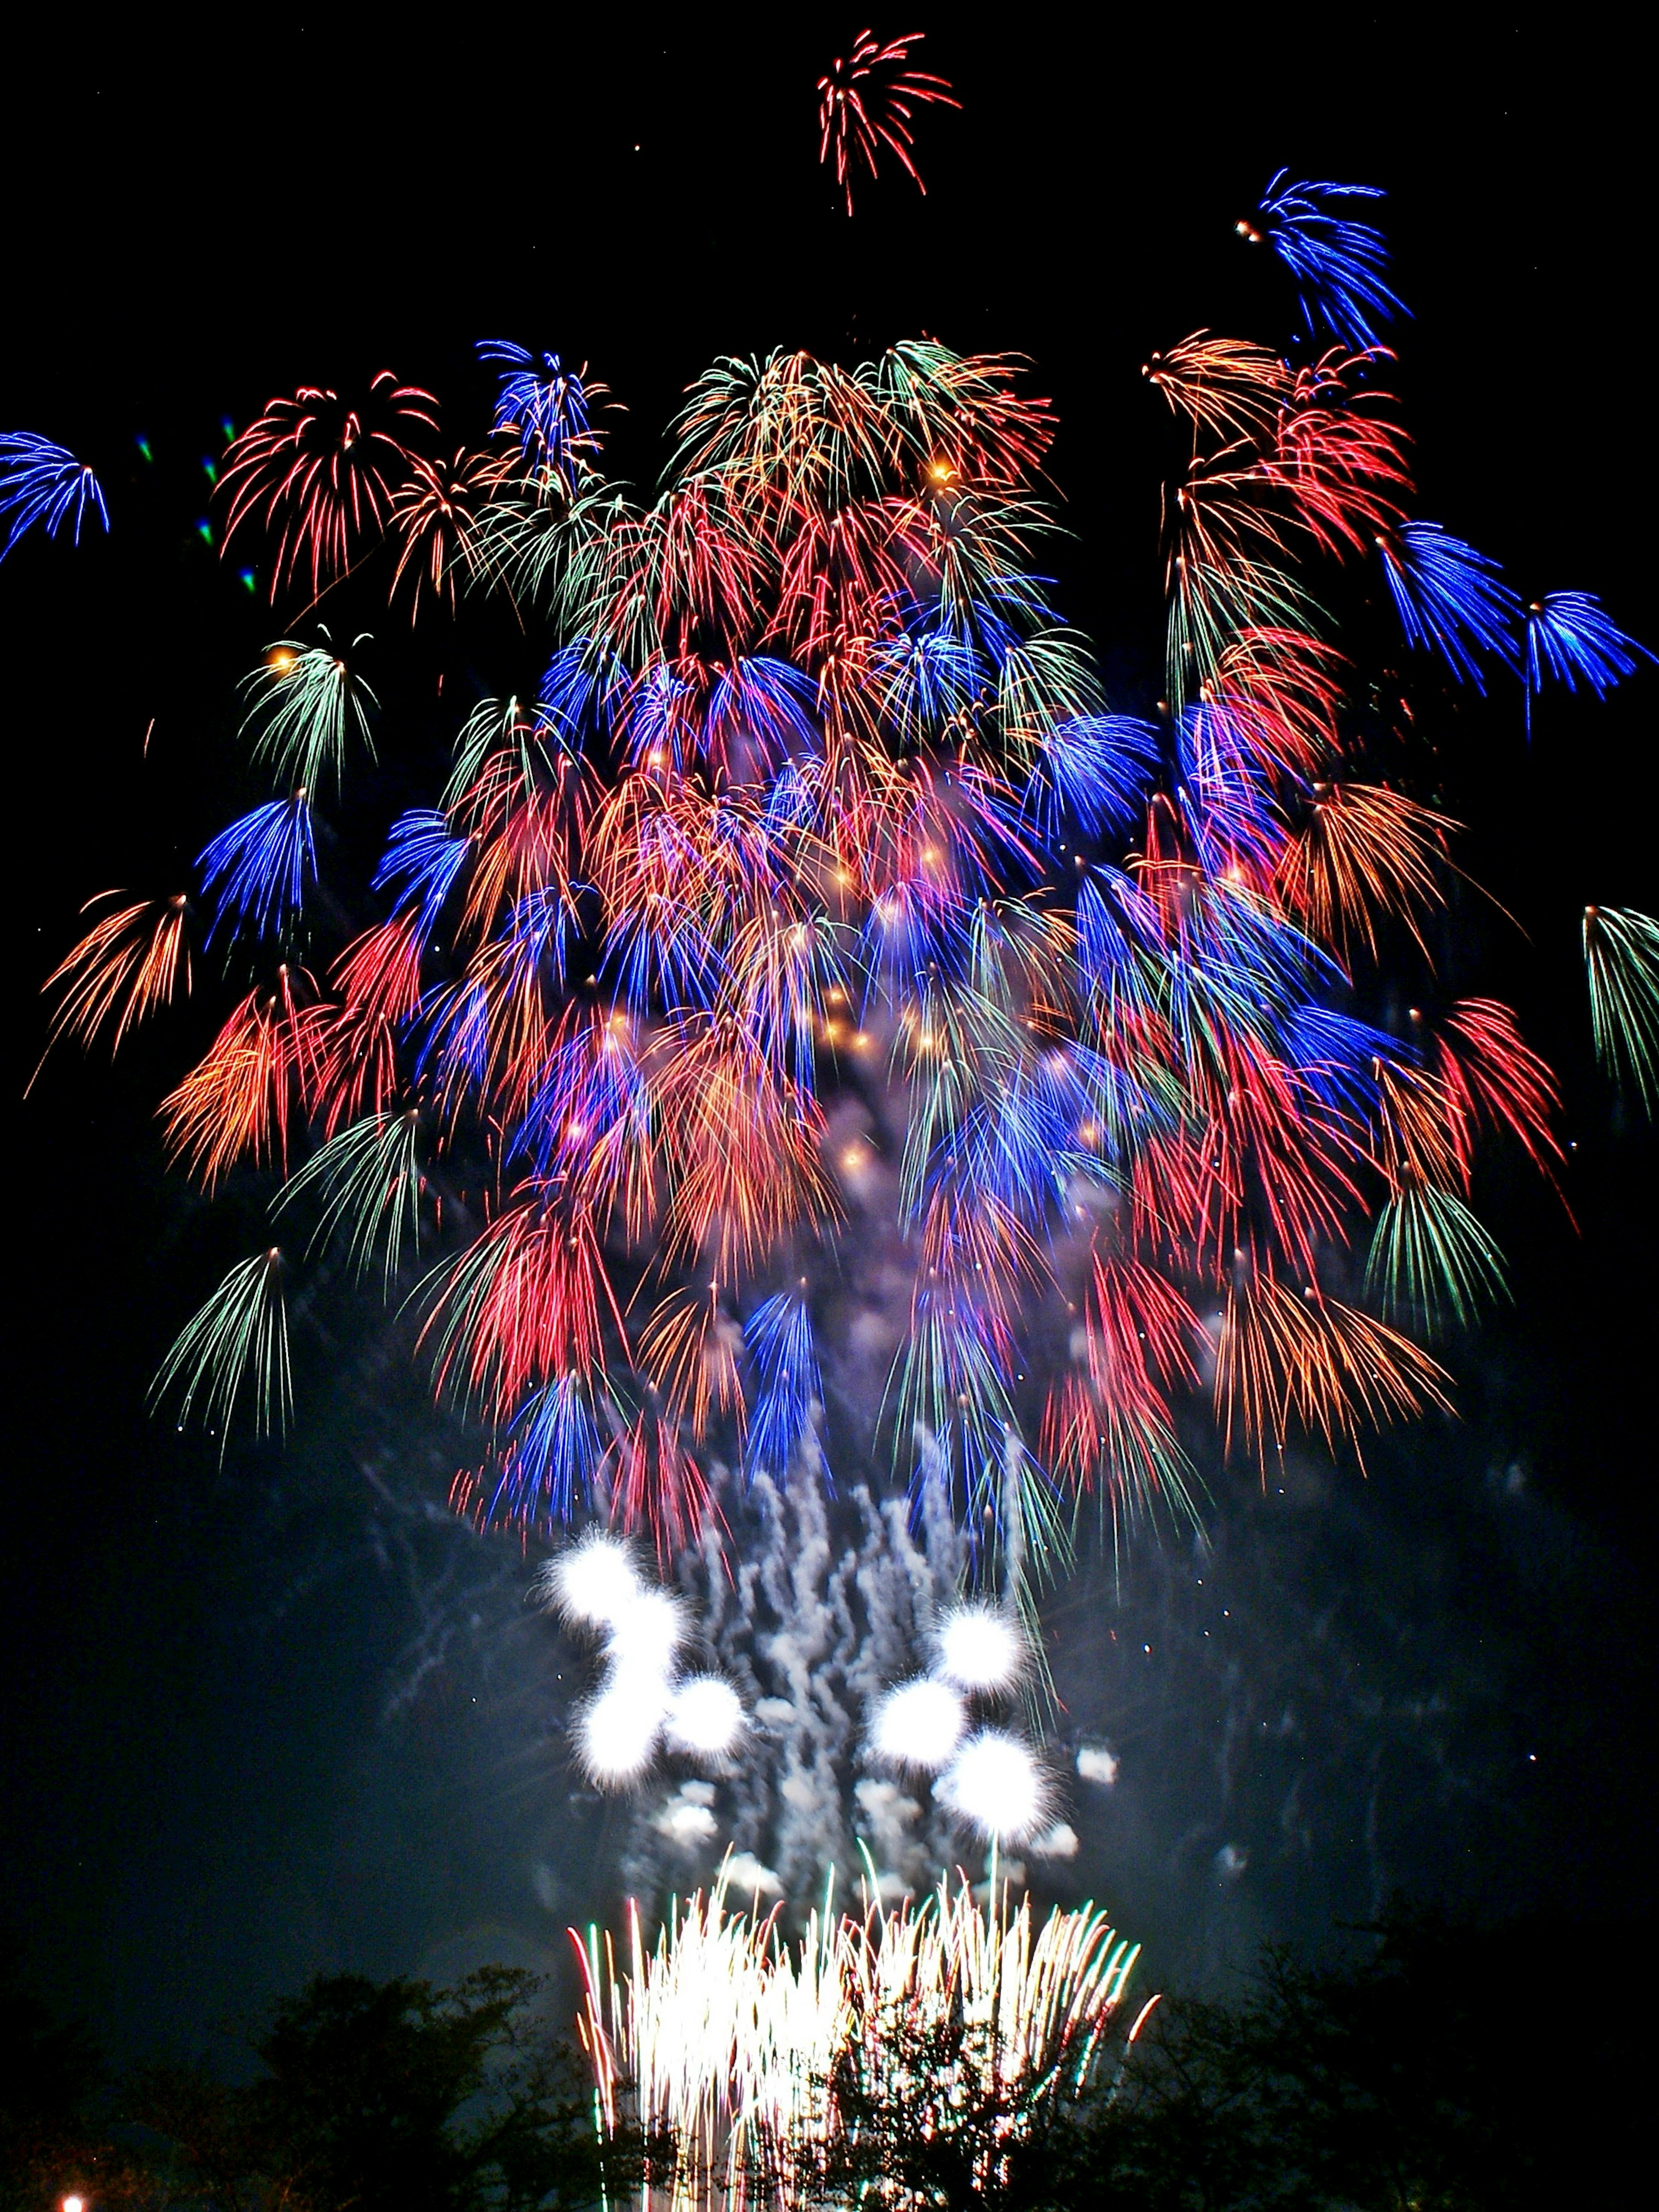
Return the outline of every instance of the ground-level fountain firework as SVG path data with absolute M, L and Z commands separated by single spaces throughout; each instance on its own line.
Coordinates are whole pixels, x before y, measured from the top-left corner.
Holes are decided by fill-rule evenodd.
M 623 2105 L 647 2135 L 670 2138 L 676 2154 L 663 2180 L 671 2200 L 743 2202 L 757 2173 L 787 2203 L 792 2167 L 840 2125 L 833 2088 L 838 2067 L 851 2052 L 897 2073 L 945 2023 L 963 2031 L 952 2043 L 952 2061 L 923 2092 L 921 2126 L 948 2127 L 969 2088 L 1008 2101 L 1021 2084 L 1085 2081 L 1121 2009 L 1137 1954 L 1096 1911 L 1054 1911 L 1038 1927 L 1027 1900 L 1015 1908 L 994 1881 L 984 1902 L 964 1883 L 886 1911 L 866 1895 L 863 1911 L 838 1912 L 830 1894 L 794 1943 L 781 1936 L 775 1917 L 727 1912 L 724 1880 L 708 1894 L 693 1895 L 648 1948 L 635 1916 L 620 1949 L 592 1930 L 580 1948 L 586 1988 L 582 2039 L 592 2062 L 602 2126 L 614 2130 Z

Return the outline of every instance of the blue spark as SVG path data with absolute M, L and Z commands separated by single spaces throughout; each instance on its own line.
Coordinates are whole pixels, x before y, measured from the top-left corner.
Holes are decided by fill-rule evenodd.
M 585 738 L 606 736 L 617 706 L 624 695 L 629 681 L 628 669 L 617 655 L 588 636 L 577 637 L 553 654 L 541 686 L 542 705 L 568 744 L 579 745 Z
M 1633 673 L 1640 659 L 1654 659 L 1650 651 L 1617 629 L 1594 595 L 1576 592 L 1551 592 L 1526 611 L 1524 678 L 1528 732 L 1530 735 L 1532 702 L 1547 678 L 1565 684 L 1570 691 L 1576 691 L 1582 679 L 1600 698 L 1623 678 Z
M 1279 848 L 1282 833 L 1275 817 L 1271 780 L 1265 775 L 1246 721 L 1225 704 L 1202 703 L 1184 709 L 1176 728 L 1176 753 L 1182 780 L 1177 796 L 1179 808 L 1197 853 L 1206 869 L 1219 875 L 1238 857 L 1269 861 Z
M 562 988 L 565 980 L 565 963 L 568 941 L 576 936 L 580 922 L 562 887 L 544 885 L 529 893 L 514 904 L 507 922 L 506 975 L 509 989 L 526 988 L 538 972 L 545 967 L 556 988 Z
M 720 674 L 711 691 L 705 716 L 704 748 L 708 756 L 721 759 L 745 738 L 764 757 L 814 744 L 816 734 L 807 712 L 816 696 L 811 678 L 790 663 L 764 656 L 739 657 Z
M 1258 210 L 1265 231 L 1243 222 L 1237 227 L 1252 239 L 1264 235 L 1293 275 L 1308 334 L 1316 338 L 1322 331 L 1340 343 L 1361 350 L 1380 345 L 1381 333 L 1395 315 L 1409 313 L 1383 281 L 1388 258 L 1386 240 L 1376 226 L 1344 218 L 1331 211 L 1328 202 L 1343 199 L 1379 199 L 1385 196 L 1378 187 L 1322 181 L 1285 182 L 1289 173 L 1282 168 L 1271 181 Z
M 428 1030 L 416 1060 L 415 1079 L 420 1084 L 430 1071 L 440 1090 L 446 1093 L 482 1086 L 489 1060 L 489 1003 L 483 987 L 477 980 L 464 978 L 454 983 L 436 988 L 423 1000 L 418 1012 Z
M 39 522 L 47 536 L 55 538 L 63 522 L 73 514 L 73 542 L 78 545 L 82 521 L 88 506 L 94 509 L 106 533 L 110 526 L 103 492 L 92 470 L 60 446 L 33 433 L 0 434 L 0 520 L 11 516 L 10 530 L 0 554 L 2 561 L 26 531 Z
M 492 1518 L 505 1500 L 516 1517 L 527 1520 L 537 1508 L 550 1520 L 568 1522 L 579 1502 L 591 1504 L 591 1479 L 602 1455 L 602 1440 L 578 1378 L 567 1376 L 546 1385 L 521 1403 L 510 1425 L 499 1480 L 489 1509 Z
M 307 883 L 315 879 L 314 840 L 308 799 L 302 789 L 289 799 L 270 801 L 228 825 L 198 856 L 206 896 L 222 882 L 209 933 L 210 941 L 228 915 L 233 919 L 234 934 L 251 927 L 254 934 L 281 933 L 301 910 Z
M 511 341 L 479 341 L 477 349 L 481 360 L 503 364 L 509 372 L 502 377 L 493 428 L 498 432 L 518 434 L 526 462 L 550 470 L 574 486 L 581 456 L 592 447 L 587 396 L 581 374 L 565 369 L 557 354 L 536 355 Z
M 373 890 L 400 886 L 398 904 L 405 905 L 413 898 L 419 907 L 423 931 L 430 930 L 471 850 L 471 839 L 452 836 L 447 816 L 436 810 L 417 809 L 404 812 L 391 827 L 386 851 L 370 884 Z
M 1159 732 L 1155 726 L 1127 715 L 1079 716 L 1058 725 L 1043 738 L 1037 749 L 1028 801 L 1042 842 L 1054 845 L 1069 823 L 1086 837 L 1098 839 L 1129 823 L 1159 758 Z
M 1474 651 L 1483 648 L 1512 668 L 1516 658 L 1516 626 L 1522 606 L 1517 594 L 1501 580 L 1498 564 L 1432 522 L 1405 523 L 1395 538 L 1377 538 L 1384 570 L 1409 645 L 1439 651 L 1457 677 L 1471 681 L 1484 693 L 1486 682 Z
M 592 1032 L 584 1030 L 563 1039 L 548 1057 L 542 1082 L 513 1139 L 509 1155 L 530 1158 L 544 1181 L 576 1170 L 591 1160 L 596 1148 L 623 1136 L 642 1152 L 650 1140 L 652 1105 L 647 1079 L 623 1030 L 608 1024 L 598 1051 Z
M 1396 1066 L 1411 1060 L 1411 1051 L 1389 1033 L 1337 1011 L 1311 1002 L 1291 1012 L 1282 1026 L 1287 1060 L 1324 1106 L 1360 1120 L 1367 1119 L 1377 1097 L 1381 1070 Z
M 882 690 L 883 702 L 901 743 L 916 744 L 937 736 L 945 723 L 966 707 L 983 673 L 983 665 L 971 647 L 946 629 L 937 629 L 883 644 L 873 657 L 873 673 Z
M 1159 948 L 1158 918 L 1151 901 L 1127 874 L 1104 863 L 1092 870 L 1079 886 L 1077 902 L 1079 976 L 1087 994 L 1146 1005 L 1147 958 Z
M 750 1475 L 762 1471 L 782 1479 L 811 1430 L 814 1406 L 822 1403 L 823 1389 L 809 1311 L 799 1297 L 779 1293 L 758 1306 L 744 1325 L 744 1343 L 761 1380 L 748 1435 L 746 1464 Z

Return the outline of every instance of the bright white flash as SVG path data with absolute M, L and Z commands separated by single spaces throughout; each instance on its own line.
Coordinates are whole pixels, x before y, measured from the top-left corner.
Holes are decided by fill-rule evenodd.
M 594 1627 L 610 1626 L 641 1594 L 641 1583 L 627 1545 L 598 1530 L 592 1530 L 552 1560 L 541 1579 L 559 1613 L 567 1621 Z
M 1003 1692 L 1017 1684 L 1027 1659 L 1024 1639 L 1012 1620 L 1000 1610 L 985 1604 L 966 1604 L 953 1608 L 944 1617 L 939 1633 L 940 1672 L 960 1688 L 972 1692 Z
M 652 1761 L 666 1714 L 670 1694 L 660 1678 L 642 1673 L 618 1671 L 578 1715 L 574 1731 L 580 1757 L 589 1777 L 600 1788 L 622 1788 L 640 1779 Z
M 960 1698 L 945 1684 L 932 1678 L 918 1678 L 890 1689 L 878 1703 L 872 1719 L 871 1742 L 875 1756 L 889 1765 L 935 1773 L 949 1763 L 963 1735 L 966 1716 Z
M 684 1680 L 674 1686 L 666 1723 L 669 1741 L 677 1749 L 707 1756 L 720 1756 L 733 1749 L 745 1725 L 742 1704 L 732 1685 L 716 1675 L 696 1675 Z
M 684 1616 L 679 1602 L 666 1590 L 636 1586 L 632 1594 L 609 1617 L 609 1631 L 604 1645 L 605 1656 L 617 1669 L 665 1681 L 687 1632 Z
M 973 1735 L 935 1788 L 940 1799 L 989 1840 L 1014 1844 L 1028 1840 L 1048 1826 L 1051 1813 L 1047 1780 L 1028 1747 L 1007 1732 L 986 1729 Z

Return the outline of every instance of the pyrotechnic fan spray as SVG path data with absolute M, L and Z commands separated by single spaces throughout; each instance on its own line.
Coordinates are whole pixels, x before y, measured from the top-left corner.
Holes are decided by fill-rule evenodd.
M 1604 691 L 1649 657 L 1583 592 L 1522 599 L 1468 543 L 1413 513 L 1409 445 L 1392 397 L 1384 240 L 1343 209 L 1370 189 L 1278 178 L 1241 231 L 1276 254 L 1298 290 L 1304 337 L 1283 348 L 1196 332 L 1146 365 L 1188 451 L 1165 500 L 1164 672 L 1141 698 L 1113 701 L 1042 573 L 1051 415 L 1014 361 L 910 340 L 847 367 L 790 352 L 716 362 L 689 390 L 662 492 L 645 501 L 603 473 L 602 387 L 551 354 L 490 340 L 501 390 L 487 436 L 455 450 L 432 395 L 385 370 L 356 396 L 319 386 L 274 399 L 232 445 L 220 482 L 227 544 L 259 548 L 272 595 L 410 593 L 416 623 L 448 624 L 499 594 L 549 653 L 536 694 L 462 696 L 446 785 L 394 821 L 365 895 L 333 880 L 319 810 L 342 803 L 379 711 L 366 628 L 344 647 L 302 613 L 247 680 L 241 739 L 277 787 L 204 848 L 194 885 L 117 902 L 55 969 L 53 1036 L 116 1042 L 188 989 L 208 951 L 231 976 L 223 1027 L 161 1104 L 169 1152 L 207 1189 L 263 1173 L 285 1231 L 419 1305 L 434 1383 L 485 1431 L 457 1506 L 549 1537 L 592 1516 L 704 1573 L 711 1644 L 750 1637 L 742 1728 L 718 1686 L 680 1679 L 674 1601 L 662 1598 L 650 1663 L 613 1622 L 606 1684 L 582 1726 L 589 1769 L 631 1777 L 663 1753 L 739 1762 L 776 1702 L 803 1803 L 737 1826 L 793 1869 L 854 1731 L 914 1770 L 951 1739 L 942 1797 L 969 1818 L 1015 1776 L 1000 1725 L 923 1688 L 895 1704 L 916 1655 L 886 1662 L 883 1604 L 866 1604 L 844 1657 L 840 1596 L 902 1558 L 900 1516 L 855 1492 L 866 1535 L 801 1580 L 744 1558 L 715 1618 L 710 1483 L 749 1484 L 761 1524 L 838 1460 L 865 1465 L 879 1433 L 924 1524 L 945 1495 L 963 1548 L 949 1570 L 924 1535 L 935 1610 L 975 1580 L 1024 1606 L 1063 1566 L 1080 1500 L 1111 1519 L 1195 1510 L 1177 1422 L 1206 1398 L 1222 1443 L 1272 1467 L 1297 1436 L 1357 1450 L 1372 1427 L 1449 1405 L 1449 1377 L 1419 1339 L 1466 1326 L 1504 1278 L 1472 1201 L 1477 1147 L 1495 1136 L 1554 1170 L 1553 1081 L 1503 1005 L 1439 993 L 1428 956 L 1455 825 L 1406 789 L 1416 756 L 1324 607 L 1362 605 L 1367 572 L 1422 669 L 1519 682 L 1530 731 L 1548 684 Z M 180 1334 L 160 1379 L 186 1412 L 280 1427 L 289 1410 L 290 1247 L 264 1237 Z M 1592 908 L 1584 926 L 1597 1049 L 1648 1102 L 1659 1093 L 1659 925 Z M 898 42 L 860 48 L 825 83 L 824 143 L 842 175 L 884 86 L 889 149 L 908 160 L 902 97 L 941 98 Z M 105 511 L 95 478 L 64 450 L 23 433 L 0 441 L 0 513 L 18 536 Z M 858 1690 L 811 1724 L 810 1689 L 828 1667 Z M 1403 1035 L 1370 1018 L 1406 984 L 1419 1012 Z M 884 1392 L 859 1383 L 872 1344 L 893 1352 Z
M 1085 2079 L 1121 2004 L 1137 1953 L 1093 1910 L 1055 1911 L 1038 1927 L 1027 1899 L 1011 1912 L 1006 1891 L 994 1886 L 988 1899 L 947 1882 L 920 1903 L 838 1915 L 830 1895 L 793 1944 L 781 1938 L 774 1918 L 726 1911 L 725 1880 L 677 1911 L 647 1951 L 636 1913 L 629 1917 L 622 1960 L 595 1929 L 578 1946 L 586 1984 L 583 2039 L 592 2057 L 603 2124 L 613 2131 L 624 2102 L 648 2135 L 665 2131 L 678 2148 L 677 2172 L 664 2179 L 674 2196 L 743 2198 L 743 2178 L 757 2164 L 786 2172 L 792 2148 L 837 2124 L 828 2084 L 840 2058 L 856 2045 L 899 2065 L 911 2032 L 959 2021 L 971 2032 L 954 2046 L 956 2069 L 973 2071 L 975 2088 L 1008 2090 L 1033 2077 Z M 934 2084 L 932 2124 L 945 2127 L 965 2084 L 945 2075 Z

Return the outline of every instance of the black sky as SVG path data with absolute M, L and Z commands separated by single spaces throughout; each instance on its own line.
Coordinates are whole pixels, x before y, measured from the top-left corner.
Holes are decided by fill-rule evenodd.
M 789 344 L 842 353 L 914 332 L 1028 355 L 1063 424 L 1051 466 L 1075 538 L 1058 556 L 1062 605 L 1132 684 L 1155 617 L 1158 427 L 1138 371 L 1148 351 L 1199 325 L 1274 336 L 1288 301 L 1231 230 L 1273 169 L 1381 183 L 1406 300 L 1401 372 L 1426 512 L 1501 558 L 1524 590 L 1591 589 L 1638 635 L 1659 643 L 1648 302 L 1654 274 L 1643 55 L 1621 11 L 1580 9 L 1545 42 L 1501 15 L 1170 15 L 1162 33 L 1109 10 L 1085 33 L 1050 17 L 911 11 L 964 107 L 921 119 L 925 201 L 902 179 L 869 187 L 849 225 L 816 162 L 812 82 L 853 16 L 704 12 L 694 35 L 501 14 L 466 32 L 271 21 L 259 34 L 79 36 L 29 50 L 12 80 L 1 423 L 52 434 L 100 465 L 116 527 L 107 544 L 26 548 L 0 569 L 0 662 L 17 891 L 9 988 L 20 1090 L 40 1043 L 37 986 L 91 893 L 179 867 L 225 817 L 233 683 L 273 629 L 194 534 L 221 417 L 243 423 L 270 392 L 395 368 L 442 394 L 459 434 L 484 416 L 474 339 L 509 335 L 588 361 L 626 406 L 615 451 L 648 478 L 677 394 L 711 356 Z M 549 1714 L 563 1657 L 521 1614 L 518 1555 L 462 1538 L 441 1510 L 454 1453 L 394 1336 L 340 1347 L 289 1452 L 210 1456 L 147 1420 L 143 1386 L 188 1306 L 240 1246 L 161 1170 L 150 1103 L 181 1062 L 176 1039 L 107 1071 L 64 1060 L 15 1116 L 9 1194 L 15 1364 L 3 1579 L 3 1899 L 51 1995 L 93 2014 L 123 2048 L 184 2039 L 319 1966 L 392 1970 L 552 1956 L 565 1920 L 604 1905 L 605 1830 L 569 1821 Z M 1370 1871 L 1512 1911 L 1553 1903 L 1627 1918 L 1651 1911 L 1655 1143 L 1613 1103 L 1590 1062 L 1575 930 L 1587 899 L 1656 908 L 1653 675 L 1601 707 L 1554 701 L 1528 752 L 1513 699 L 1448 706 L 1436 732 L 1462 861 L 1520 927 L 1468 895 L 1455 909 L 1469 985 L 1510 995 L 1563 1079 L 1574 1228 L 1537 1183 L 1499 1170 L 1482 1196 L 1512 1258 L 1516 1302 L 1457 1358 L 1463 1423 L 1379 1449 L 1367 1480 L 1309 1468 L 1283 1501 L 1219 1482 L 1214 1553 L 1250 1626 L 1224 1659 L 1202 1650 L 1194 1559 L 1152 1553 L 1085 1578 L 1066 1610 L 1061 1685 L 1085 1726 L 1142 1751 L 1136 1790 L 1086 1813 L 1083 1869 L 1174 1972 L 1205 1972 L 1260 1933 L 1310 1939 L 1370 1902 Z M 1233 1797 L 1218 1811 L 1218 1741 L 1243 1725 L 1283 1746 Z M 1218 1904 L 1214 1856 L 1227 1819 L 1265 1839 Z M 1316 1841 L 1272 1855 L 1304 1810 Z

